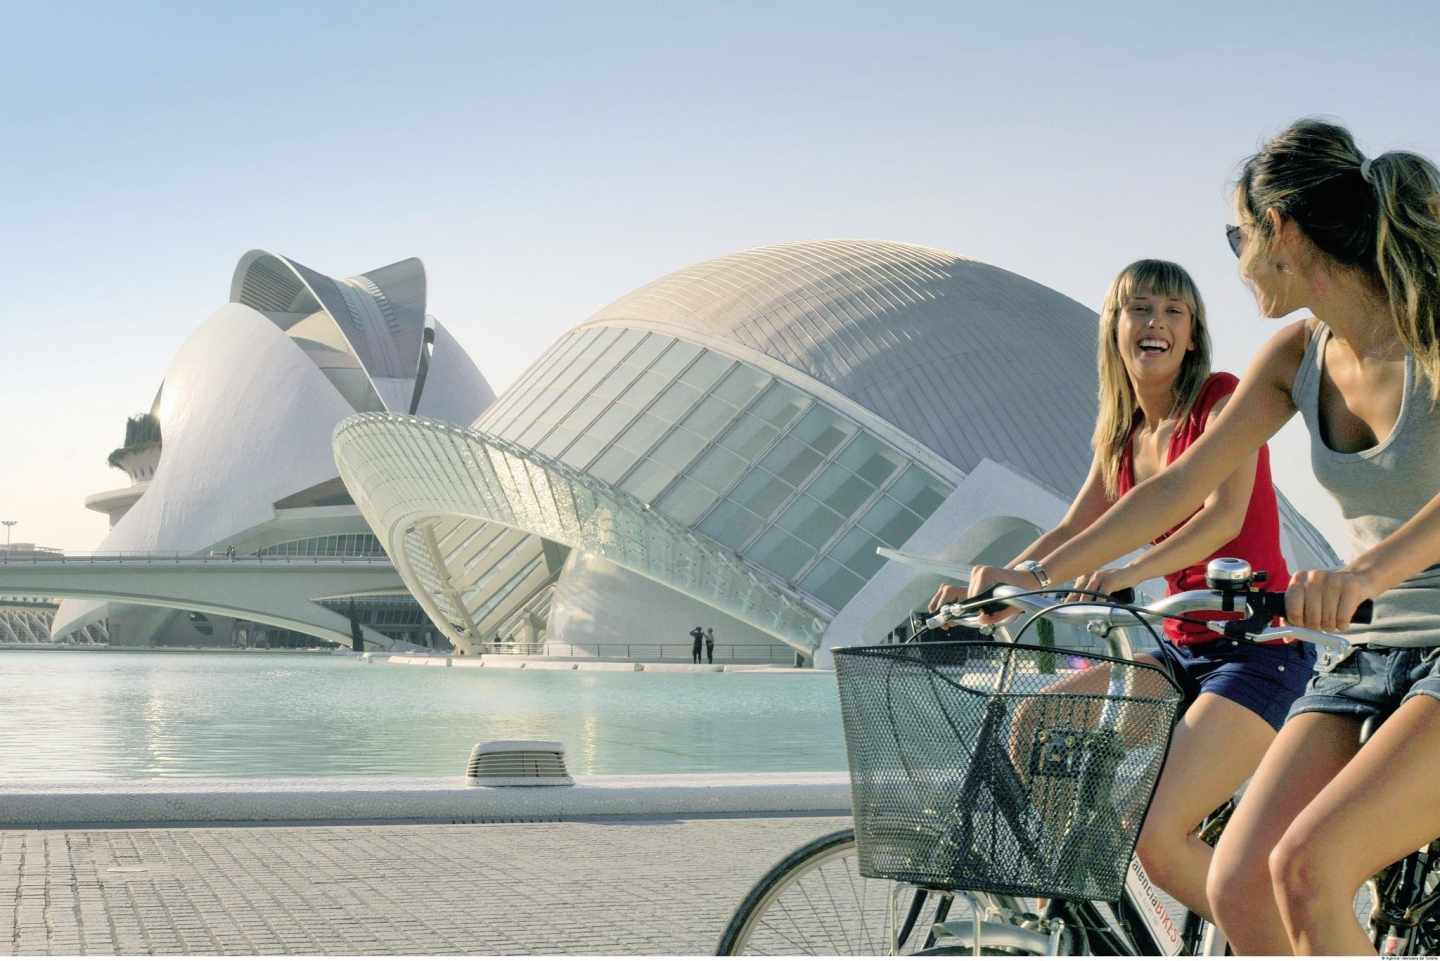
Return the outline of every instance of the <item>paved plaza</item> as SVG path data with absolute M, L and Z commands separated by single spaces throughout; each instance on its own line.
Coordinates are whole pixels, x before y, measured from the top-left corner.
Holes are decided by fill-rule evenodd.
M 788 848 L 849 823 L 836 817 L 725 818 L 628 819 L 474 824 L 405 824 L 272 827 L 0 830 L 0 954 L 339 954 L 711 954 L 728 915 L 748 887 Z

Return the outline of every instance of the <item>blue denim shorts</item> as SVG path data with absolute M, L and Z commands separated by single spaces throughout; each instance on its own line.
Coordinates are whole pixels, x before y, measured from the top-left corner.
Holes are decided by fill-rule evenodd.
M 1291 707 L 1290 716 L 1311 712 L 1348 715 L 1364 718 L 1373 715 L 1387 716 L 1411 697 L 1422 694 L 1440 699 L 1440 647 L 1404 647 L 1356 646 L 1341 657 L 1325 659 L 1306 691 Z
M 1316 658 L 1313 646 L 1306 644 L 1262 645 L 1220 640 L 1198 645 L 1166 645 L 1182 667 L 1179 678 L 1187 706 L 1204 693 L 1215 694 L 1250 710 L 1278 730 L 1286 719 L 1292 705 L 1304 692 L 1313 672 Z M 1164 660 L 1153 651 L 1150 656 Z

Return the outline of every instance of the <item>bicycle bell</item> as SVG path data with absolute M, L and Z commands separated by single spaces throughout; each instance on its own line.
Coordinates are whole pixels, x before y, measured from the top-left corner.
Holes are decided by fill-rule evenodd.
M 1255 577 L 1251 564 L 1244 559 L 1231 557 L 1213 558 L 1206 566 L 1206 583 L 1210 589 L 1218 591 L 1243 592 L 1248 590 Z

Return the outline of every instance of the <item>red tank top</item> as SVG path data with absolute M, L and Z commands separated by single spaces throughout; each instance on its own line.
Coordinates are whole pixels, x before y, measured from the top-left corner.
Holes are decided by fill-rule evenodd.
M 1280 547 L 1278 505 L 1272 481 L 1267 445 L 1259 449 L 1254 485 L 1240 534 L 1204 560 L 1165 576 L 1169 594 L 1205 588 L 1205 569 L 1209 560 L 1216 557 L 1238 557 L 1248 560 L 1255 571 L 1267 571 L 1266 590 L 1283 590 L 1289 583 L 1289 572 Z M 1206 380 L 1188 415 L 1175 429 L 1169 441 L 1166 464 L 1172 463 L 1203 434 L 1210 413 L 1217 401 L 1233 393 L 1240 381 L 1233 374 L 1217 371 Z M 1218 639 L 1219 635 L 1196 623 L 1168 620 L 1164 624 L 1167 636 L 1177 644 L 1186 645 L 1205 643 Z M 1128 441 L 1121 457 L 1118 474 L 1118 489 L 1121 497 L 1134 487 L 1133 447 Z M 1198 612 L 1193 616 L 1217 620 L 1235 616 L 1216 612 L 1212 614 Z M 1155 540 L 1158 544 L 1188 522 L 1188 518 Z

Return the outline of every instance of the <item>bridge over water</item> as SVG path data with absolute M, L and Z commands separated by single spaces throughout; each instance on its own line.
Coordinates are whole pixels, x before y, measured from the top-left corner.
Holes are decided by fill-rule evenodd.
M 185 610 L 242 619 L 305 633 L 347 646 L 354 646 L 350 619 L 319 602 L 355 596 L 409 593 L 388 558 L 369 555 L 345 556 L 203 555 L 157 552 L 126 552 L 8 556 L 0 551 L 0 594 L 94 599 Z M 411 650 L 417 648 L 362 626 L 360 632 L 367 650 Z

